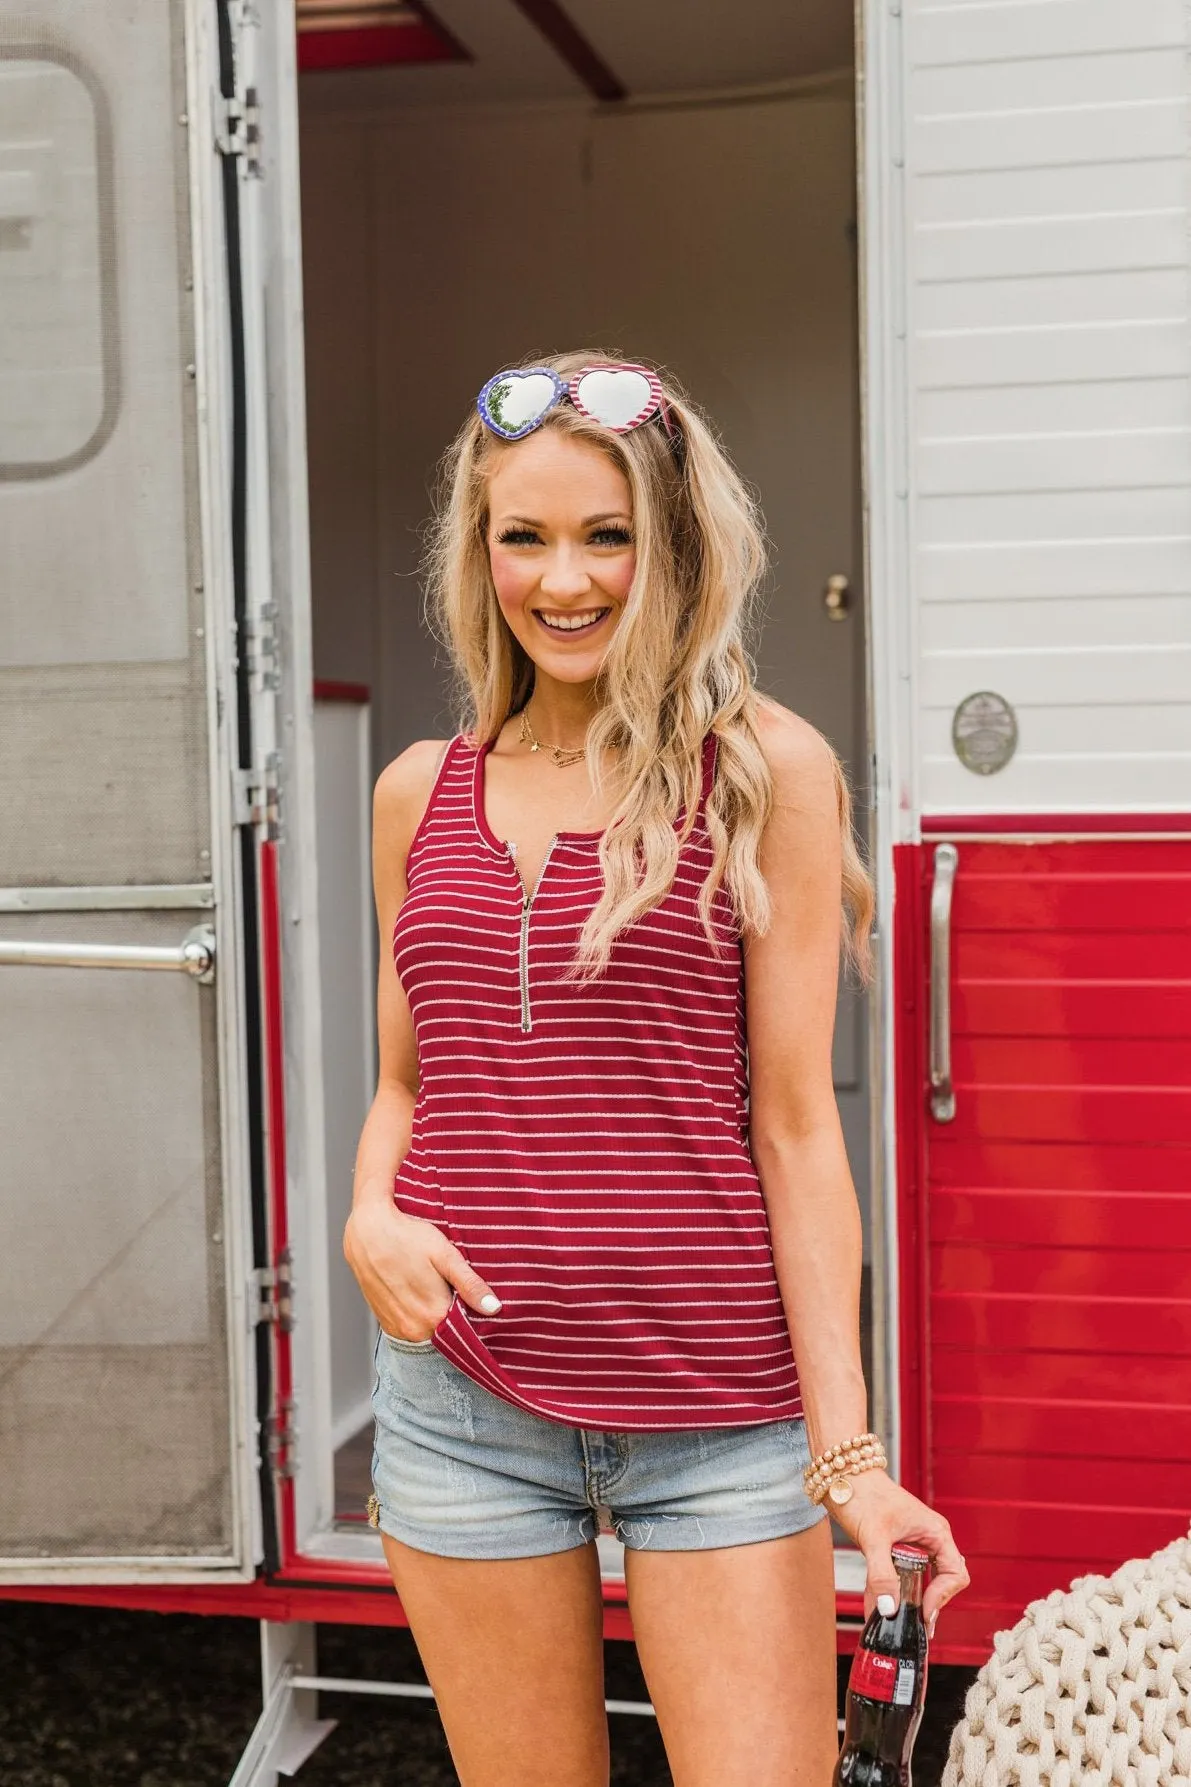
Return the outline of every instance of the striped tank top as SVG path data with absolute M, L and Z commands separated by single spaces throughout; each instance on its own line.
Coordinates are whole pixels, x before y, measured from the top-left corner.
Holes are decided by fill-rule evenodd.
M 494 836 L 485 818 L 484 765 L 489 749 L 458 736 L 449 746 L 407 858 L 408 893 L 395 920 L 392 955 L 414 1019 L 420 1078 L 410 1144 L 394 1180 L 397 1207 L 440 1228 L 502 1299 L 502 1313 L 484 1317 L 455 1297 L 433 1337 L 440 1354 L 510 1404 L 571 1426 L 625 1431 L 748 1425 L 801 1415 L 799 1390 L 761 1190 L 748 1145 L 742 949 L 729 898 L 721 888 L 713 905 L 713 928 L 723 948 L 712 949 L 696 908 L 712 857 L 703 811 L 714 770 L 715 738 L 706 740 L 700 810 L 667 899 L 616 938 L 608 968 L 593 983 L 564 982 L 581 927 L 602 891 L 597 834 L 559 832 L 529 897 L 508 847 Z

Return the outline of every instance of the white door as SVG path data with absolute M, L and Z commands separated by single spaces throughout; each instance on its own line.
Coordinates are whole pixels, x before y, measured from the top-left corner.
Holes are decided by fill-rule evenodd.
M 231 60 L 244 23 L 219 0 L 0 0 L 0 1432 L 0 1568 L 9 1580 L 171 1578 L 247 1575 L 272 1548 L 273 1495 L 261 1509 L 257 1417 L 266 1414 L 274 1347 L 258 1324 L 272 1248 L 269 1208 L 280 1098 L 266 1070 L 277 1017 L 263 997 L 277 932 L 260 869 L 278 843 L 256 773 L 283 740 L 264 589 L 275 552 L 254 443 L 264 434 L 252 219 L 253 121 L 220 101 L 239 79 Z

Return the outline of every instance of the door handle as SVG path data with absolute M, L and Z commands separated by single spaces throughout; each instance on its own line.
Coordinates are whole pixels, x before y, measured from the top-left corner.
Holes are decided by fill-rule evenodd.
M 952 1079 L 951 1052 L 950 965 L 952 895 L 958 862 L 956 846 L 944 843 L 937 846 L 934 855 L 934 872 L 930 904 L 930 1053 L 929 1066 L 931 1115 L 939 1122 L 951 1122 L 957 1113 Z
M 823 591 L 823 605 L 829 619 L 837 622 L 845 620 L 851 607 L 851 592 L 849 580 L 844 573 L 836 573 L 829 577 Z
M 182 971 L 206 986 L 215 980 L 215 934 L 212 925 L 200 924 L 189 931 L 177 947 L 0 940 L 0 965 Z

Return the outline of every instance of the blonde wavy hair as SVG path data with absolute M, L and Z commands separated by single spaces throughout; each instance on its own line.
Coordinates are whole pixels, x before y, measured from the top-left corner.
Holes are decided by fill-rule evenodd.
M 673 884 L 681 846 L 695 821 L 701 789 L 703 741 L 710 732 L 718 739 L 717 772 L 705 811 L 713 858 L 698 903 L 709 937 L 713 896 L 724 886 L 743 934 L 763 934 L 771 921 L 771 902 L 759 861 L 762 836 L 773 806 L 772 778 L 758 737 L 758 696 L 745 640 L 767 559 L 757 505 L 700 413 L 668 374 L 660 377 L 676 440 L 657 421 L 618 435 L 560 402 L 542 424 L 598 446 L 620 469 L 630 485 L 636 558 L 634 583 L 600 671 L 600 706 L 586 737 L 588 767 L 598 790 L 606 760 L 616 761 L 619 798 L 599 847 L 604 889 L 580 936 L 574 972 L 586 979 L 601 972 L 617 935 L 665 898 Z M 443 460 L 441 492 L 427 547 L 427 604 L 432 626 L 449 650 L 462 695 L 464 728 L 480 741 L 494 739 L 531 694 L 535 667 L 504 622 L 493 586 L 487 543 L 489 476 L 502 455 L 516 449 L 492 434 L 473 411 Z M 842 765 L 833 751 L 842 851 L 843 951 L 859 978 L 868 978 L 873 895 L 853 829 L 851 798 Z M 577 352 L 525 361 L 570 376 L 582 366 L 620 356 Z

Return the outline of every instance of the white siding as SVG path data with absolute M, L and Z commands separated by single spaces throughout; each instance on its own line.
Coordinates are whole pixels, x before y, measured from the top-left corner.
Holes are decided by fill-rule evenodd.
M 939 5 L 914 0 L 903 12 L 904 148 L 902 267 L 891 272 L 905 299 L 908 420 L 908 563 L 918 805 L 923 812 L 1157 810 L 1191 807 L 1191 416 L 1189 16 L 1182 0 L 981 0 Z M 967 693 L 997 689 L 1017 710 L 1021 744 L 1009 767 L 987 779 L 967 772 L 951 750 L 951 713 Z M 890 306 L 889 352 L 898 353 L 896 307 Z M 870 70 L 870 79 L 897 79 L 897 66 Z M 885 148 L 898 160 L 892 127 Z

